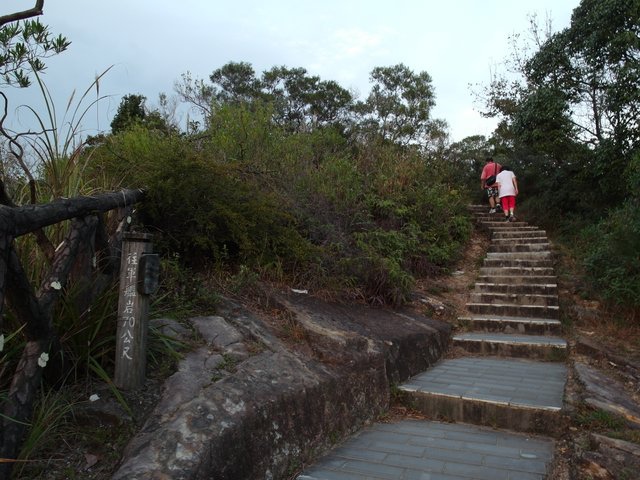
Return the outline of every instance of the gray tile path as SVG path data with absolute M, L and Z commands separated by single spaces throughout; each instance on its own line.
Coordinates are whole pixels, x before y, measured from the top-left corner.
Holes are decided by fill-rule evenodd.
M 456 359 L 449 359 L 438 364 L 429 370 L 414 377 L 400 387 L 402 390 L 419 392 L 492 402 L 503 404 L 557 411 L 561 409 L 566 378 L 566 366 L 562 363 L 538 362 L 530 360 L 521 360 L 510 358 L 465 357 Z
M 460 423 L 454 424 L 429 421 L 405 420 L 397 423 L 378 423 L 364 429 L 298 476 L 301 480 L 542 480 L 552 459 L 554 446 L 553 439 L 538 437 Z M 410 379 L 398 388 L 407 392 L 419 392 L 430 398 L 449 401 L 451 397 L 490 407 L 548 412 L 553 415 L 562 409 L 567 370 L 565 364 L 512 358 L 471 356 L 443 360 L 425 372 Z M 519 322 L 525 325 L 550 324 L 559 325 L 559 320 L 542 318 L 556 312 L 559 308 L 555 302 L 537 302 L 538 297 L 557 297 L 557 293 L 541 295 L 529 293 L 524 286 L 510 293 L 525 305 L 495 305 L 488 303 L 468 303 L 467 308 L 474 313 L 468 320 L 487 319 L 502 322 Z M 524 252 L 489 252 L 479 273 L 504 277 L 511 275 L 530 275 L 544 282 L 546 289 L 557 286 L 550 261 L 552 254 L 546 251 Z M 523 326 L 523 334 L 492 332 L 467 332 L 453 337 L 475 342 L 502 342 L 514 345 L 530 345 L 566 348 L 566 340 L 557 337 L 534 335 Z M 513 238 L 507 244 L 528 242 L 516 238 L 532 234 L 546 241 L 545 232 L 524 223 L 510 224 L 487 222 L 496 236 Z M 473 209 L 483 212 L 487 209 L 483 206 Z M 479 299 L 488 296 L 479 292 Z
M 471 332 L 466 333 L 458 334 L 453 337 L 454 340 L 460 340 L 481 342 L 483 341 L 495 343 L 502 343 L 528 345 L 533 345 L 554 346 L 562 348 L 567 348 L 567 341 L 558 337 L 534 335 L 511 334 L 497 333 Z
M 542 480 L 547 467 L 552 458 L 554 444 L 552 440 L 501 431 L 464 424 L 453 424 L 414 420 L 405 420 L 397 423 L 379 423 L 363 430 L 299 475 L 298 480 L 533 480 Z
M 474 318 L 477 319 L 493 321 L 514 321 L 526 323 L 537 324 L 544 324 L 551 323 L 560 325 L 558 324 L 562 323 L 556 319 L 552 319 L 529 317 L 504 316 L 492 315 L 475 315 L 471 316 L 462 316 L 458 318 L 461 320 L 470 320 Z

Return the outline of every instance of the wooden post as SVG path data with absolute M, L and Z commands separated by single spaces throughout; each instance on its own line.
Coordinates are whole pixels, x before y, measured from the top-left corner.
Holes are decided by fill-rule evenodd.
M 114 382 L 118 388 L 129 390 L 139 388 L 144 384 L 146 366 L 149 296 L 145 293 L 141 293 L 139 286 L 141 273 L 139 267 L 142 256 L 151 252 L 152 248 L 151 239 L 153 235 L 142 233 L 124 233 L 121 261 L 116 348 L 115 377 Z

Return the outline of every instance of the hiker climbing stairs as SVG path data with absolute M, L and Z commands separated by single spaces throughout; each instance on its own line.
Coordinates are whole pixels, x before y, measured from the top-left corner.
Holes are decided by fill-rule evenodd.
M 494 479 L 543 480 L 553 459 L 554 437 L 564 430 L 562 411 L 567 372 L 566 366 L 567 342 L 562 338 L 557 288 L 549 242 L 545 231 L 521 221 L 506 221 L 500 213 L 488 213 L 486 206 L 471 206 L 471 211 L 480 227 L 490 233 L 490 245 L 466 307 L 467 313 L 457 318 L 462 330 L 453 336 L 451 354 L 426 371 L 413 377 L 398 387 L 408 407 L 425 415 L 430 421 L 409 420 L 392 424 L 378 424 L 364 430 L 299 476 L 300 480 L 340 479 L 345 480 L 424 478 L 447 480 Z

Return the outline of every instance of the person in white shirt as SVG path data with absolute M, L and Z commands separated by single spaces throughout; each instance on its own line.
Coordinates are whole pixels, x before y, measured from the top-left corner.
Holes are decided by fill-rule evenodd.
M 498 188 L 498 194 L 505 217 L 505 221 L 515 221 L 516 219 L 514 214 L 516 201 L 516 197 L 518 194 L 518 185 L 516 177 L 510 167 L 502 165 L 500 173 L 496 176 L 496 184 Z

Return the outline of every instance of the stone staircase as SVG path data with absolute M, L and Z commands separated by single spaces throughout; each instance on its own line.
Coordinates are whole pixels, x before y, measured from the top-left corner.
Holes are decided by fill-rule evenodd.
M 488 215 L 483 206 L 474 206 L 474 213 L 477 221 L 491 232 L 491 243 L 467 307 L 470 314 L 458 319 L 472 331 L 453 336 L 453 344 L 470 352 L 552 360 L 565 360 L 567 352 L 567 342 L 559 337 L 561 326 L 559 319 L 559 306 L 556 281 L 553 273 L 550 246 L 544 231 L 528 225 L 524 222 L 505 222 L 500 214 Z
M 485 206 L 473 206 L 472 211 L 480 226 L 489 230 L 492 240 L 467 306 L 468 314 L 458 318 L 465 331 L 453 336 L 452 345 L 467 353 L 464 358 L 443 360 L 431 370 L 419 375 L 400 388 L 421 411 L 429 415 L 452 421 L 485 425 L 526 432 L 554 435 L 562 431 L 561 413 L 566 374 L 567 342 L 559 336 L 561 329 L 556 281 L 553 272 L 550 246 L 545 232 L 524 222 L 506 222 L 501 214 L 487 214 Z
M 556 280 L 553 271 L 550 247 L 545 231 L 521 221 L 506 222 L 501 214 L 489 214 L 486 206 L 471 206 L 471 210 L 480 227 L 488 229 L 491 235 L 491 243 L 467 305 L 468 314 L 458 318 L 463 331 L 452 337 L 453 354 L 397 388 L 406 405 L 436 421 L 407 420 L 396 424 L 379 424 L 366 429 L 297 477 L 301 480 L 426 479 L 434 480 L 509 479 L 544 479 L 553 457 L 554 440 L 565 428 L 562 413 L 566 374 L 567 342 L 562 338 Z

